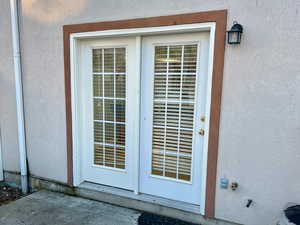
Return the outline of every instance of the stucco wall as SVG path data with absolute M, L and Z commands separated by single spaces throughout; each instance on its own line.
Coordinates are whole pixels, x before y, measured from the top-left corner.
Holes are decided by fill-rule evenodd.
M 245 26 L 244 38 L 240 46 L 226 46 L 222 104 L 218 169 L 218 178 L 225 176 L 232 181 L 239 181 L 240 188 L 234 192 L 217 188 L 216 203 L 216 217 L 245 224 L 254 225 L 274 224 L 284 204 L 290 201 L 300 203 L 300 172 L 299 168 L 300 160 L 300 68 L 299 64 L 300 52 L 300 20 L 299 16 L 300 2 L 296 0 L 256 0 L 250 1 L 228 0 L 150 0 L 119 0 L 77 0 L 76 2 L 69 0 L 23 0 L 21 10 L 22 15 L 21 34 L 24 80 L 24 89 L 27 138 L 30 171 L 35 175 L 65 182 L 67 178 L 64 85 L 62 25 L 67 24 L 154 16 L 223 9 L 228 9 L 228 29 L 235 19 Z M 8 5 L 7 1 L 0 1 L 1 25 L 6 32 L 0 36 L 1 58 L 0 121 L 4 136 L 4 167 L 10 170 L 18 170 L 14 97 L 12 73 L 12 63 Z M 253 207 L 245 209 L 246 198 L 254 199 Z
M 226 176 L 233 181 L 239 181 L 240 188 L 235 192 L 217 189 L 217 216 L 242 223 L 259 225 L 268 224 L 274 224 L 281 208 L 288 202 L 300 202 L 300 117 L 300 66 L 299 62 L 300 54 L 300 19 L 298 11 L 300 7 L 300 1 L 247 1 L 249 5 L 238 3 L 229 8 L 229 22 L 236 18 L 245 26 L 244 39 L 241 45 L 236 48 L 227 46 L 225 60 L 225 69 L 223 86 L 222 109 L 218 173 L 218 177 Z M 247 198 L 254 199 L 254 205 L 250 209 L 245 208 Z

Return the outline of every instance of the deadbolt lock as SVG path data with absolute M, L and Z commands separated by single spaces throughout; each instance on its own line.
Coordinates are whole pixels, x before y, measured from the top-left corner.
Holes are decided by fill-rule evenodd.
M 205 132 L 204 129 L 200 129 L 198 133 L 202 136 L 204 136 Z
M 201 116 L 200 119 L 203 123 L 205 120 L 205 116 Z

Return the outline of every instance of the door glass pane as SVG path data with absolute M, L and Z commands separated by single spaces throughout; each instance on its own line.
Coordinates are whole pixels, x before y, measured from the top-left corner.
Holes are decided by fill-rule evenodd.
M 125 56 L 126 48 L 101 48 L 99 49 L 93 49 L 93 91 L 94 121 L 94 164 L 97 165 L 122 169 L 125 169 L 125 126 L 126 82 L 126 64 L 125 66 L 126 58 Z
M 191 44 L 187 45 L 177 45 L 155 46 L 154 80 L 153 121 L 152 156 L 152 174 L 184 181 L 190 181 L 192 174 L 191 170 L 192 161 L 193 125 L 195 105 L 196 72 L 197 70 L 197 56 L 198 48 L 196 44 Z

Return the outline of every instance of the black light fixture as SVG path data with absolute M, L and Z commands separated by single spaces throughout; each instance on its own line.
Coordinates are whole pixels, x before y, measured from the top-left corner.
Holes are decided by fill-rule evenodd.
M 241 42 L 241 37 L 243 32 L 243 28 L 242 25 L 238 24 L 235 20 L 233 23 L 233 27 L 232 25 L 231 30 L 227 31 L 227 40 L 228 44 L 240 44 Z

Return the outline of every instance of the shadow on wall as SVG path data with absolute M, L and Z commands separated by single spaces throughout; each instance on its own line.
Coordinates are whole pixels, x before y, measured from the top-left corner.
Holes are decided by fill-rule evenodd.
M 52 1 L 46 0 L 21 0 L 22 13 L 27 16 L 42 23 L 46 23 L 49 24 L 57 22 L 72 14 L 78 13 L 79 12 L 85 8 L 87 4 L 87 0 L 50 0 Z

